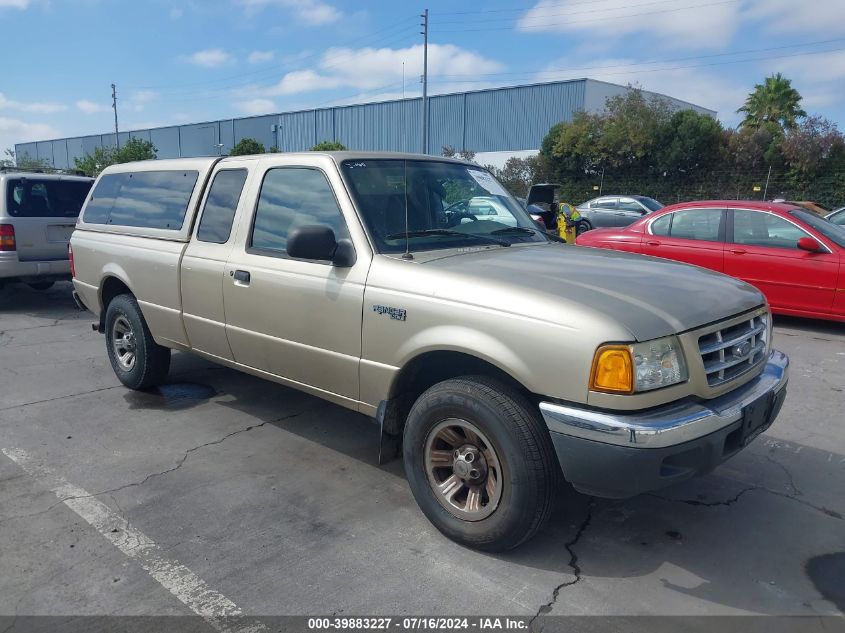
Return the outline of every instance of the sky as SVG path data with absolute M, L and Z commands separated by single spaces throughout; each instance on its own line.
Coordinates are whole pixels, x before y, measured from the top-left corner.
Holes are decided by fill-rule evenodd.
M 754 85 L 773 72 L 783 72 L 804 97 L 803 108 L 845 126 L 845 0 L 476 0 L 470 3 L 444 0 L 358 0 L 0 0 L 0 27 L 5 55 L 0 81 L 0 152 L 16 143 L 113 131 L 110 84 L 116 83 L 120 129 L 126 130 L 419 95 L 422 66 L 421 11 L 429 8 L 429 94 L 586 77 L 638 86 L 716 110 L 725 126 L 738 124 L 736 111 Z

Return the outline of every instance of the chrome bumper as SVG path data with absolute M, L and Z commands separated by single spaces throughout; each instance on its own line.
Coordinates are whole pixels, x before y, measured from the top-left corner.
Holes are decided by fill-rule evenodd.
M 612 445 L 631 448 L 660 448 L 678 445 L 713 433 L 740 420 L 743 415 L 743 408 L 768 393 L 777 393 L 787 385 L 789 358 L 779 351 L 773 350 L 761 375 L 742 386 L 717 398 L 702 402 L 683 402 L 642 412 L 624 413 L 606 413 L 541 401 L 540 409 L 550 432 Z

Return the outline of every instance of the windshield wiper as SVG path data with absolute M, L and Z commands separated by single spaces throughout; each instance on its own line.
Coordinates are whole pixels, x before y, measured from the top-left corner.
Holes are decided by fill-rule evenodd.
M 527 227 L 523 227 L 515 226 L 513 227 L 508 227 L 492 231 L 490 234 L 493 235 L 503 235 L 516 233 L 534 235 L 540 232 L 538 229 L 534 229 Z
M 483 241 L 489 244 L 493 244 L 506 247 L 510 246 L 510 242 L 476 234 L 468 233 L 446 229 L 427 229 L 425 230 L 419 230 L 394 233 L 387 235 L 385 239 L 391 240 L 394 239 L 420 237 L 432 235 L 437 235 L 452 236 L 470 238 Z

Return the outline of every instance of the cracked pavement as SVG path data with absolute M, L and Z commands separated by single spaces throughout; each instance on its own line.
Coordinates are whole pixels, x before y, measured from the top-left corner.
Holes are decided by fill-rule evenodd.
M 535 539 L 514 552 L 498 555 L 476 553 L 449 542 L 428 524 L 411 498 L 399 460 L 379 468 L 377 427 L 365 418 L 301 393 L 182 354 L 174 354 L 169 386 L 155 393 L 130 393 L 116 382 L 106 357 L 102 336 L 90 330 L 91 316 L 74 310 L 67 283 L 41 294 L 20 285 L 0 291 L 0 448 L 21 448 L 44 466 L 90 494 L 248 613 L 259 615 L 491 614 L 531 616 L 533 630 L 543 630 L 546 615 L 841 614 L 826 580 L 809 576 L 810 563 L 845 551 L 845 423 L 842 416 L 845 376 L 845 325 L 777 318 L 774 343 L 792 357 L 789 395 L 779 420 L 747 449 L 708 476 L 629 500 L 592 499 L 563 488 L 550 525 Z M 187 609 L 37 480 L 0 454 L 0 616 L 127 614 L 185 615 Z

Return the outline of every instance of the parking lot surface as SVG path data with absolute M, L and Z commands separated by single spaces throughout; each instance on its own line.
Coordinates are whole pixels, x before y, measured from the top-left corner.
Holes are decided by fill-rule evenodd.
M 845 324 L 776 318 L 775 345 L 792 358 L 789 394 L 779 420 L 749 448 L 707 476 L 660 492 L 622 501 L 593 499 L 562 488 L 553 520 L 539 536 L 512 553 L 493 555 L 467 550 L 442 537 L 424 518 L 408 490 L 400 460 L 378 467 L 378 429 L 370 420 L 312 397 L 187 355 L 174 353 L 169 384 L 154 393 L 131 392 L 118 383 L 109 364 L 102 335 L 91 331 L 92 315 L 75 311 L 67 282 L 42 293 L 11 285 L 0 294 L 0 615 L 188 614 L 201 608 L 227 614 L 503 614 L 835 615 L 845 608 Z

